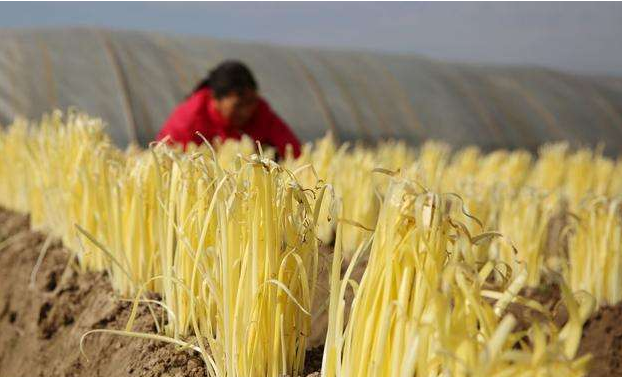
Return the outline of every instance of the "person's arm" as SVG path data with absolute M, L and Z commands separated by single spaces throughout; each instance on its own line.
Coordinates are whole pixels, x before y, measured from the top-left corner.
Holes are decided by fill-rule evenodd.
M 269 125 L 268 143 L 276 147 L 280 156 L 285 157 L 287 145 L 291 145 L 292 151 L 295 158 L 299 157 L 301 150 L 301 145 L 298 139 L 287 124 L 266 104 L 267 108 L 266 109 L 268 117 Z
M 180 144 L 186 147 L 188 143 L 193 142 L 196 144 L 202 144 L 202 139 L 197 135 L 197 131 L 201 133 L 208 141 L 214 136 L 211 128 L 207 127 L 208 120 L 203 107 L 205 100 L 200 93 L 195 93 L 192 97 L 187 99 L 176 107 L 157 136 L 158 142 L 168 136 L 168 142 L 171 144 Z
M 168 137 L 167 142 L 170 144 L 181 144 L 185 148 L 188 143 L 194 141 L 195 137 L 193 130 L 193 128 L 189 125 L 182 127 L 171 117 L 163 127 L 158 134 L 156 140 L 160 141 Z

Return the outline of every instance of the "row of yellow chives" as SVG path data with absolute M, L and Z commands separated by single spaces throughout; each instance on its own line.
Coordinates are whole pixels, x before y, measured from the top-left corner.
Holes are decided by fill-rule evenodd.
M 18 122 L 0 137 L 5 160 L 0 166 L 0 173 L 4 179 L 2 199 L 15 208 L 32 211 L 34 224 L 52 226 L 79 254 L 83 266 L 110 269 L 118 289 L 132 292 L 137 284 L 165 292 L 165 305 L 173 314 L 169 330 L 172 334 L 185 333 L 192 327 L 200 333 L 216 334 L 212 320 L 222 317 L 211 293 L 220 291 L 210 278 L 196 278 L 197 274 L 221 277 L 221 270 L 214 270 L 215 257 L 226 245 L 218 246 L 214 222 L 204 217 L 209 207 L 233 202 L 234 198 L 248 197 L 249 188 L 238 183 L 250 181 L 249 174 L 230 185 L 243 166 L 273 166 L 261 161 L 245 162 L 235 157 L 236 142 L 221 149 L 213 159 L 207 149 L 199 149 L 186 156 L 161 148 L 148 153 L 132 151 L 124 154 L 113 148 L 101 132 L 101 122 L 73 114 L 65 125 L 56 114 L 43 120 L 40 131 L 29 132 L 23 122 Z M 385 171 L 402 168 L 407 176 L 417 178 L 421 185 L 459 193 L 465 210 L 486 221 L 482 225 L 470 217 L 464 218 L 462 230 L 473 234 L 487 230 L 501 230 L 517 246 L 518 254 L 501 238 L 492 239 L 490 247 L 478 246 L 464 257 L 469 263 L 502 260 L 516 273 L 523 264 L 528 272 L 525 278 L 529 285 L 537 285 L 550 266 L 563 272 L 573 289 L 585 288 L 601 302 L 617 302 L 619 295 L 616 285 L 620 275 L 616 238 L 620 231 L 619 210 L 597 211 L 600 202 L 615 202 L 621 186 L 620 164 L 584 149 L 571 154 L 563 144 L 546 147 L 535 162 L 527 153 L 499 151 L 484 155 L 475 148 L 468 148 L 452 155 L 448 146 L 430 142 L 416 152 L 384 143 L 377 150 L 366 148 L 338 149 L 327 137 L 314 148 L 306 147 L 306 157 L 288 163 L 306 186 L 313 186 L 315 175 L 306 165 L 312 164 L 320 178 L 332 182 L 346 209 L 337 217 L 370 227 L 377 215 L 378 207 L 368 207 L 375 196 L 386 196 L 387 184 L 373 172 L 373 167 L 382 167 Z M 552 216 L 565 207 L 575 212 L 562 218 L 574 218 L 559 232 L 551 232 Z M 369 232 L 349 225 L 359 236 L 345 237 L 347 228 L 340 231 L 350 250 Z M 284 290 L 273 280 L 266 285 L 299 300 L 290 302 L 298 309 L 308 309 L 287 285 Z M 227 354 L 215 339 L 209 344 L 214 360 L 225 360 Z M 548 247 L 550 238 L 570 247 L 551 257 Z M 92 242 L 76 237 L 71 218 L 84 225 L 81 235 L 90 237 Z M 328 207 L 315 205 L 312 200 L 322 223 L 328 216 Z M 224 174 L 215 160 L 233 168 L 235 174 Z M 192 272 L 191 284 L 177 277 Z M 219 218 L 229 214 L 237 225 L 241 221 L 224 209 Z M 188 239 L 187 234 L 205 234 L 198 240 Z M 215 371 L 223 372 L 218 361 L 211 361 Z M 211 201 L 219 185 L 223 196 Z M 287 356 L 281 355 L 281 366 L 287 364 Z M 224 363 L 230 371 L 235 367 L 232 362 Z M 338 180 L 339 172 L 350 178 Z M 205 261 L 199 251 L 207 251 Z M 587 199 L 604 195 L 602 200 Z M 323 223 L 321 229 L 333 228 Z
M 162 305 L 168 314 L 165 336 L 132 333 L 133 316 L 124 330 L 107 332 L 164 340 L 189 346 L 201 352 L 206 361 L 210 376 L 267 376 L 298 375 L 302 370 L 318 268 L 317 242 L 315 225 L 319 211 L 308 202 L 313 195 L 322 196 L 324 189 L 313 191 L 303 190 L 290 173 L 264 157 L 214 156 L 208 147 L 194 148 L 187 154 L 159 145 L 143 152 L 133 149 L 122 152 L 113 147 L 103 132 L 101 121 L 76 113 L 70 113 L 66 120 L 57 112 L 32 128 L 20 121 L 0 136 L 2 189 L 2 204 L 31 213 L 33 225 L 51 231 L 75 251 L 84 269 L 108 270 L 114 287 L 124 295 L 135 295 L 134 307 L 147 303 L 142 294 L 147 289 L 162 293 Z M 219 157 L 229 163 L 229 171 L 219 166 Z M 186 344 L 186 337 L 196 334 L 196 344 Z
M 285 161 L 292 170 L 310 164 L 314 166 L 318 176 L 332 185 L 337 196 L 342 198 L 344 209 L 343 218 L 357 223 L 369 229 L 373 228 L 378 215 L 379 204 L 386 191 L 387 178 L 373 170 L 403 170 L 404 174 L 425 187 L 439 191 L 459 193 L 468 212 L 483 220 L 488 229 L 483 229 L 472 219 L 464 220 L 469 231 L 498 230 L 511 239 L 518 249 L 518 256 L 507 244 L 497 240 L 487 255 L 477 255 L 480 259 L 497 258 L 514 267 L 518 263 L 528 262 L 528 285 L 534 288 L 544 281 L 549 269 L 559 273 L 573 268 L 581 270 L 580 262 L 569 264 L 568 238 L 576 233 L 570 230 L 578 225 L 570 218 L 577 218 L 576 213 L 594 198 L 604 197 L 614 199 L 622 196 L 622 160 L 615 161 L 589 149 L 571 150 L 565 142 L 543 146 L 535 160 L 529 152 L 500 150 L 485 154 L 475 147 L 468 147 L 453 153 L 448 145 L 437 142 L 427 142 L 418 149 L 409 149 L 399 142 L 385 142 L 374 148 L 340 148 L 328 136 L 313 145 L 307 145 L 300 159 Z M 351 226 L 343 229 L 344 257 L 347 261 L 358 245 L 369 232 L 361 227 Z M 325 242 L 332 242 L 336 222 L 329 218 L 327 205 L 320 216 L 320 238 Z M 603 296 L 603 292 L 596 292 L 589 283 L 588 291 L 597 296 L 599 302 L 615 303 L 619 298 Z M 312 182 L 314 176 L 308 168 L 299 173 L 301 181 Z M 596 253 L 596 248 L 591 247 L 575 254 Z M 600 269 L 608 269 L 612 265 L 601 265 Z M 578 221 L 587 224 L 587 218 Z
M 515 330 L 516 318 L 506 312 L 507 304 L 518 299 L 517 294 L 527 281 L 526 269 L 522 269 L 507 287 L 493 283 L 489 278 L 494 272 L 494 260 L 481 264 L 470 262 L 469 257 L 477 247 L 490 247 L 490 239 L 499 235 L 490 233 L 470 236 L 458 225 L 466 218 L 456 197 L 423 191 L 412 182 L 401 178 L 392 181 L 382 206 L 376 228 L 370 243 L 361 245 L 344 276 L 340 276 L 341 259 L 342 227 L 338 227 L 331 280 L 329 326 L 324 352 L 323 377 L 369 376 L 508 376 L 512 375 L 565 376 L 584 376 L 589 356 L 575 358 L 583 324 L 594 308 L 594 300 L 589 296 L 573 296 L 561 280 L 563 300 L 569 312 L 569 320 L 560 330 L 550 321 L 536 322 L 527 330 Z M 359 286 L 349 281 L 354 262 L 365 252 L 369 252 L 369 261 Z M 350 317 L 345 321 L 345 292 L 350 284 L 355 291 Z M 522 303 L 543 310 L 537 303 L 523 299 Z

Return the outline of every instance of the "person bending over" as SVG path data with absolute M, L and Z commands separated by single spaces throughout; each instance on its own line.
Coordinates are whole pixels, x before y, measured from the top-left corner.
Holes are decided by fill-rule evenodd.
M 300 153 L 300 142 L 284 121 L 274 112 L 266 101 L 258 93 L 258 85 L 252 73 L 246 65 L 238 61 L 225 61 L 210 71 L 209 75 L 198 84 L 187 98 L 175 108 L 157 136 L 158 141 L 168 137 L 168 142 L 181 144 L 185 147 L 189 143 L 201 144 L 204 140 L 196 133 L 199 133 L 210 142 L 217 138 L 224 140 L 229 138 L 240 139 L 243 133 L 260 143 L 270 145 L 276 148 L 280 156 L 285 156 L 287 145 L 291 145 L 294 157 L 298 157 Z

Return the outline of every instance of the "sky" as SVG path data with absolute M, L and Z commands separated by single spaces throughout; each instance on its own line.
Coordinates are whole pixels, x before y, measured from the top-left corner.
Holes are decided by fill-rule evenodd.
M 581 73 L 622 75 L 622 3 L 555 2 L 491 3 L 411 2 L 407 3 L 349 2 L 316 3 L 308 2 L 210 2 L 194 3 L 172 2 L 114 3 L 58 3 L 0 3 L 0 28 L 78 26 L 97 26 L 115 29 L 140 30 L 213 37 L 222 39 L 266 42 L 278 44 L 416 54 L 452 61 L 543 66 Z

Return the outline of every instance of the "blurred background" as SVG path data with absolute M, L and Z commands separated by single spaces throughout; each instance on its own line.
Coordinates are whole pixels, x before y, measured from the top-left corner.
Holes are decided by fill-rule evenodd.
M 33 3 L 0 3 L 0 124 L 7 125 L 17 115 L 35 118 L 52 109 L 75 106 L 104 119 L 114 140 L 122 146 L 134 142 L 144 145 L 152 139 L 171 110 L 212 67 L 225 58 L 243 59 L 255 72 L 263 94 L 304 140 L 312 140 L 331 130 L 340 140 L 372 141 L 396 137 L 416 143 L 429 138 L 441 139 L 456 145 L 477 144 L 487 149 L 501 147 L 536 149 L 543 142 L 565 139 L 576 145 L 605 145 L 607 152 L 617 154 L 622 144 L 622 3 L 434 3 L 420 2 L 398 3 L 275 3 L 271 2 L 201 3 Z

